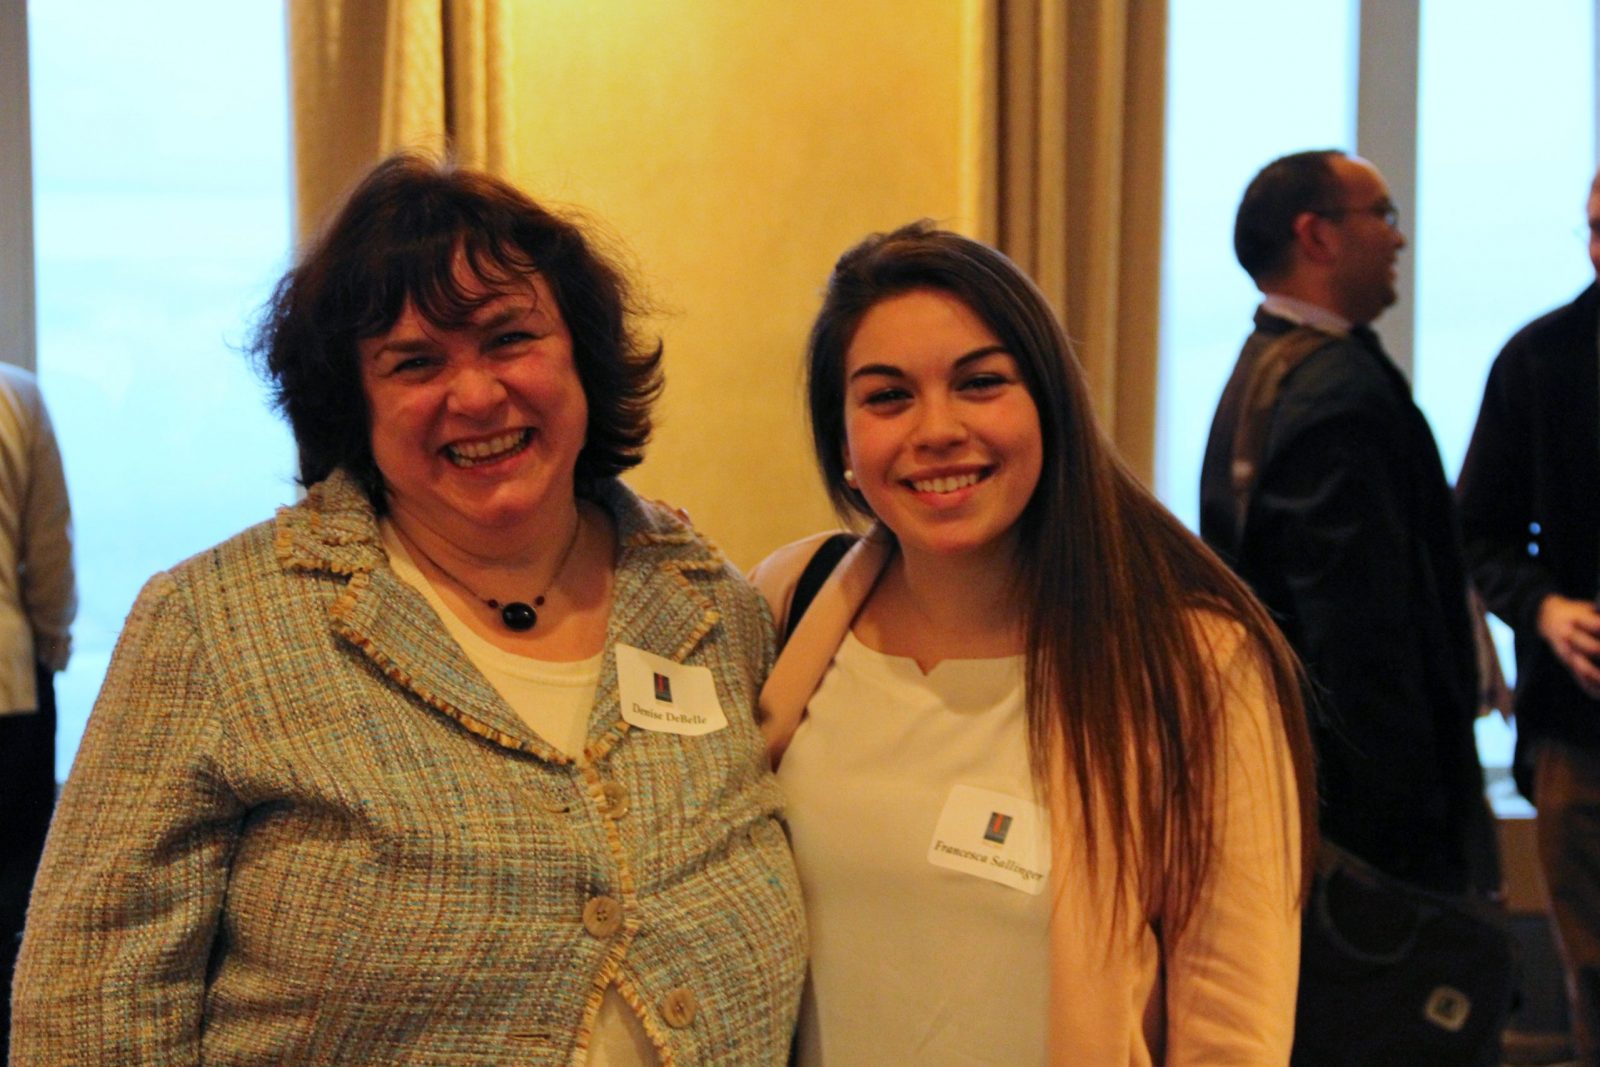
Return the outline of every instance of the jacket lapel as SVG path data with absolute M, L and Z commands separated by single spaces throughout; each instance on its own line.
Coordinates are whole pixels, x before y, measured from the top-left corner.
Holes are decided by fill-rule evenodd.
M 393 682 L 476 735 L 504 747 L 526 752 L 560 764 L 572 760 L 537 737 L 509 707 L 462 651 L 424 598 L 386 566 L 354 576 L 329 611 L 333 631 L 361 652 Z
M 687 660 L 720 620 L 720 613 L 699 587 L 697 578 L 719 574 L 726 564 L 685 526 L 664 523 L 644 510 L 644 505 L 625 489 L 615 485 L 617 491 L 603 496 L 603 502 L 611 511 L 618 526 L 619 554 L 608 640 L 612 644 L 634 634 L 631 644 L 647 639 L 655 653 L 679 662 Z
M 361 491 L 341 472 L 310 488 L 304 502 L 279 512 L 277 538 L 279 560 L 288 572 L 345 578 L 345 584 L 328 606 L 331 631 L 371 661 L 390 681 L 476 735 L 498 745 L 564 764 L 572 760 L 535 736 L 466 657 L 425 599 L 392 572 L 380 542 L 375 515 Z
M 534 734 L 471 663 L 422 596 L 394 574 L 382 549 L 374 513 L 364 495 L 347 476 L 339 472 L 310 489 L 306 501 L 278 513 L 278 557 L 286 570 L 347 579 L 328 608 L 331 630 L 361 653 L 391 681 L 480 738 L 557 763 L 573 762 Z M 612 648 L 622 639 L 679 662 L 686 661 L 717 626 L 721 615 L 699 586 L 699 578 L 720 574 L 726 563 L 684 524 L 670 517 L 664 509 L 644 503 L 617 481 L 603 484 L 598 499 L 616 521 L 619 554 L 606 647 L 589 734 L 594 739 L 596 726 L 613 728 L 589 754 L 596 759 L 627 732 L 620 720 L 618 680 Z
M 620 642 L 684 663 L 719 621 L 720 613 L 692 581 L 692 575 L 721 569 L 721 561 L 706 554 L 704 547 L 683 527 L 676 533 L 654 529 L 636 497 L 622 489 L 623 496 L 603 499 L 618 524 L 619 551 L 611 615 L 608 625 L 606 649 L 590 721 L 587 754 L 593 761 L 604 758 L 632 728 L 621 717 L 621 699 L 615 649 Z
M 621 717 L 620 689 L 614 647 L 624 642 L 680 663 L 688 660 L 722 620 L 719 611 L 698 585 L 699 578 L 720 575 L 727 563 L 687 526 L 659 505 L 647 504 L 615 480 L 604 484 L 596 498 L 614 517 L 619 547 L 606 649 L 590 724 L 587 754 L 593 761 L 601 759 L 632 729 Z

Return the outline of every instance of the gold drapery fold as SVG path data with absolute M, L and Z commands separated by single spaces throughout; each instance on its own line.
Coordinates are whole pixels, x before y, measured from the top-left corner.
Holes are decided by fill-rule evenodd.
M 510 168 L 513 136 L 507 85 L 508 51 L 505 0 L 290 0 L 288 5 L 291 94 L 296 177 L 296 231 L 302 239 L 314 233 L 347 190 L 375 162 L 401 147 L 449 153 L 465 165 L 503 175 Z
M 996 244 L 1032 276 L 1066 322 L 1087 373 L 1098 415 L 1129 465 L 1149 484 L 1153 477 L 1159 323 L 1166 16 L 1165 0 L 989 0 L 985 7 L 989 38 L 986 47 L 993 76 L 984 80 L 982 122 L 993 142 L 987 181 L 979 196 L 980 236 Z

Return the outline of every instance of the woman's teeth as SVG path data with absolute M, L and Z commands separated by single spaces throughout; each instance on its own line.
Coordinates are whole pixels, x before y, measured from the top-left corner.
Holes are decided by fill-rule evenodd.
M 916 492 L 933 493 L 948 493 L 977 483 L 980 479 L 980 475 L 975 472 L 957 476 L 943 477 L 924 480 L 914 480 L 910 483 Z
M 445 452 L 450 461 L 459 467 L 470 467 L 497 460 L 524 448 L 531 438 L 531 430 L 524 429 L 503 434 L 486 440 L 446 445 Z

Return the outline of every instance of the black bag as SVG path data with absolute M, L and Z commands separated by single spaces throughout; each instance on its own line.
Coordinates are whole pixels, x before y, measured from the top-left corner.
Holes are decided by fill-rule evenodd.
M 1324 842 L 1317 875 L 1303 916 L 1302 960 L 1291 1067 L 1491 1067 L 1499 1061 L 1500 1035 L 1513 1005 L 1518 978 L 1513 942 L 1499 909 L 1479 897 L 1436 894 L 1388 876 L 1333 845 Z

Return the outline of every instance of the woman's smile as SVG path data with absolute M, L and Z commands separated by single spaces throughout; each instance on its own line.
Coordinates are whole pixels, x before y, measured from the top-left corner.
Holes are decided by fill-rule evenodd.
M 950 474 L 925 474 L 904 479 L 903 483 L 917 493 L 939 497 L 949 496 L 961 490 L 969 488 L 988 478 L 995 468 L 991 466 L 979 470 Z
M 529 427 L 483 439 L 457 441 L 443 447 L 442 452 L 449 461 L 458 467 L 465 468 L 481 467 L 522 453 L 527 449 L 533 438 L 534 431 Z

